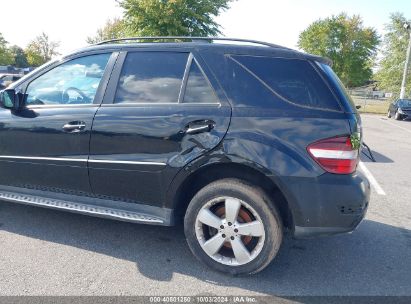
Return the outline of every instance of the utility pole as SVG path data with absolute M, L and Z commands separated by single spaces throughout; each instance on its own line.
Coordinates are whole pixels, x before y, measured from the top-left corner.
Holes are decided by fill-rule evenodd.
M 411 52 L 411 25 L 410 23 L 406 23 L 405 22 L 404 27 L 409 33 L 409 41 L 406 56 L 406 58 L 404 70 L 402 82 L 400 95 L 400 99 L 404 99 L 405 98 L 406 90 L 406 82 L 407 74 L 410 62 Z

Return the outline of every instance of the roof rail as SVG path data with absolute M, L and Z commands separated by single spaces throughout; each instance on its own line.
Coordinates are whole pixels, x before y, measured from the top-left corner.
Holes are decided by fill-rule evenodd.
M 147 40 L 151 40 L 154 42 L 159 42 L 154 40 L 159 40 L 162 42 L 169 40 L 174 40 L 175 43 L 178 40 L 183 41 L 183 42 L 188 40 L 192 42 L 202 42 L 225 41 L 240 42 L 256 44 L 269 47 L 285 49 L 290 49 L 285 47 L 274 44 L 269 43 L 255 40 L 241 39 L 232 38 L 214 37 L 201 37 L 179 36 L 160 36 L 156 37 L 130 37 L 114 39 L 103 41 L 94 45 L 101 45 L 119 42 L 137 42 Z

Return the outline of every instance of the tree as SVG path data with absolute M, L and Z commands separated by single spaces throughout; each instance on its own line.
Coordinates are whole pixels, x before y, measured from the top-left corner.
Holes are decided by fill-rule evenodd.
M 40 66 L 46 62 L 40 54 L 35 50 L 31 47 L 27 47 L 25 50 L 26 57 L 28 62 L 29 66 L 33 67 L 37 67 Z
M 379 64 L 378 70 L 375 77 L 379 84 L 379 87 L 387 91 L 393 92 L 395 95 L 399 95 L 402 79 L 405 61 L 406 59 L 406 51 L 408 43 L 409 34 L 403 26 L 405 22 L 411 22 L 411 20 L 407 20 L 402 13 L 395 13 L 390 15 L 390 22 L 385 27 L 386 33 L 383 39 L 382 58 Z M 406 92 L 411 92 L 411 81 L 408 79 Z
M 29 66 L 26 55 L 23 49 L 20 47 L 16 45 L 10 47 L 10 51 L 13 57 L 13 65 L 18 68 L 25 68 Z
M 7 42 L 4 38 L 0 32 L 0 65 L 12 65 L 13 63 L 13 57 L 11 53 L 7 47 Z
M 28 45 L 25 51 L 29 65 L 34 66 L 38 66 L 43 64 L 49 61 L 55 56 L 60 55 L 57 51 L 59 44 L 58 42 L 50 41 L 48 35 L 43 32 L 40 36 L 39 36 Z
M 118 0 L 119 4 L 125 10 L 124 17 L 126 27 L 130 34 L 140 36 L 214 36 L 221 34 L 219 25 L 214 21 L 214 17 L 218 16 L 221 11 L 228 9 L 228 5 L 232 0 L 134 0 Z
M 103 28 L 98 29 L 96 35 L 92 37 L 88 37 L 87 39 L 87 43 L 92 44 L 93 44 L 106 40 L 125 37 L 127 36 L 126 31 L 125 25 L 123 20 L 119 18 L 116 18 L 112 20 L 108 19 L 106 23 Z
M 357 15 L 350 17 L 343 13 L 336 16 L 318 20 L 313 23 L 304 31 L 299 36 L 298 46 L 306 52 L 330 58 L 333 62 L 333 68 L 344 84 L 349 87 L 359 86 L 364 84 L 372 78 L 372 68 L 375 61 L 377 49 L 380 41 L 376 30 L 370 27 L 364 27 L 361 17 Z

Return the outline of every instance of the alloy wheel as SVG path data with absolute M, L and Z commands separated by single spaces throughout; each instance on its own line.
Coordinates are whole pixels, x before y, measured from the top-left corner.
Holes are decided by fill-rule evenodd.
M 237 266 L 246 264 L 254 260 L 259 254 L 262 251 L 265 239 L 265 230 L 261 218 L 255 210 L 248 204 L 239 199 L 232 197 L 221 197 L 208 202 L 202 207 L 197 216 L 195 226 L 197 239 L 201 247 L 207 255 L 216 261 L 224 265 Z

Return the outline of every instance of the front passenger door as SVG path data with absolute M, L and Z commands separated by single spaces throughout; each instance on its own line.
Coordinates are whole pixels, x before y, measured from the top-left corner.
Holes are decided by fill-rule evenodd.
M 71 59 L 51 68 L 43 74 L 34 76 L 20 88 L 25 94 L 25 106 L 19 111 L 11 111 L 7 109 L 0 109 L 0 184 L 17 187 L 38 189 L 47 191 L 76 193 L 91 192 L 89 184 L 87 163 L 88 159 L 90 134 L 94 116 L 101 102 L 105 87 L 108 81 L 109 72 L 108 63 L 113 61 L 115 56 L 110 53 L 87 55 Z

